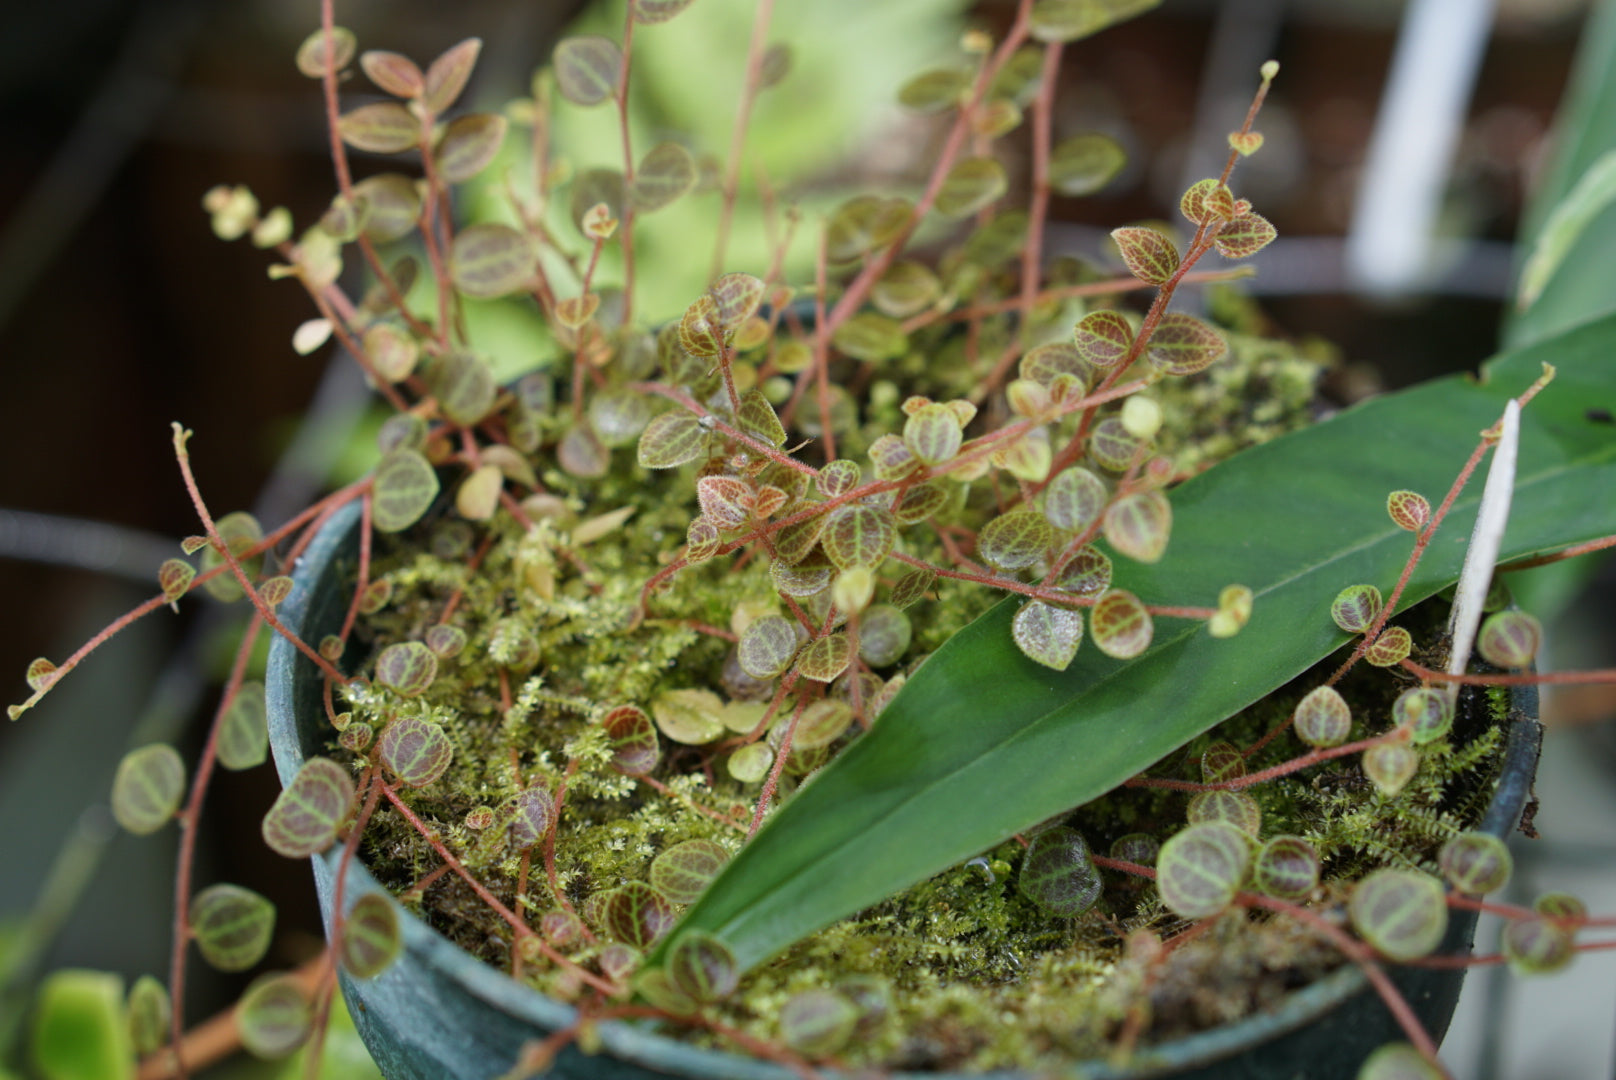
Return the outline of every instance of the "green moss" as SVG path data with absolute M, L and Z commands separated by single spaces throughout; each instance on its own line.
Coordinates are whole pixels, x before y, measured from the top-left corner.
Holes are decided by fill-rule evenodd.
M 493 893 L 534 920 L 565 902 L 588 914 L 590 899 L 627 881 L 644 881 L 655 854 L 678 842 L 703 837 L 736 851 L 743 831 L 714 818 L 747 821 L 758 788 L 729 779 L 721 751 L 662 742 L 661 792 L 613 769 L 611 740 L 597 722 L 612 705 L 647 704 L 667 689 L 721 686 L 729 642 L 693 627 L 725 627 L 739 605 L 755 611 L 775 597 L 762 563 L 722 559 L 682 572 L 656 595 L 652 617 L 635 623 L 640 581 L 682 531 L 688 510 L 654 482 L 614 476 L 588 504 L 576 499 L 574 515 L 524 534 L 511 523 L 494 524 L 480 572 L 429 552 L 443 526 L 429 527 L 378 558 L 377 573 L 393 582 L 393 599 L 362 628 L 372 648 L 420 636 L 462 589 L 453 620 L 469 641 L 425 695 L 409 700 L 360 683 L 347 695 L 357 717 L 379 725 L 391 716 L 416 715 L 445 725 L 457 747 L 452 771 L 428 790 L 405 792 L 412 806 Z M 1148 993 L 1147 1042 L 1235 1019 L 1341 961 L 1294 923 L 1235 914 L 1155 968 L 1127 951 L 1129 934 L 1171 935 L 1184 924 L 1163 909 L 1149 885 L 1110 872 L 1100 905 L 1076 921 L 1049 918 L 1019 896 L 1014 879 L 1022 848 L 1013 840 L 986 854 L 986 862 L 959 866 L 807 940 L 746 977 L 737 993 L 711 1011 L 727 1025 L 773 1041 L 779 1008 L 794 992 L 869 977 L 890 988 L 893 1007 L 842 1053 L 850 1064 L 889 1067 L 1045 1067 L 1075 1055 L 1101 1054 Z M 1262 805 L 1265 835 L 1297 833 L 1317 846 L 1334 881 L 1385 863 L 1432 866 L 1438 847 L 1482 804 L 1501 738 L 1473 721 L 1424 750 L 1421 774 L 1394 800 L 1374 793 L 1350 760 L 1252 790 Z M 568 792 L 555 845 L 554 892 L 538 852 L 524 862 L 497 825 L 479 832 L 464 825 L 468 811 L 500 805 L 523 785 L 542 784 L 553 792 L 565 780 Z M 1142 829 L 1164 838 L 1183 825 L 1186 794 L 1137 787 L 1114 792 L 1065 817 L 1102 854 L 1118 836 Z M 489 963 L 510 967 L 510 930 L 450 874 L 428 887 L 420 911 L 432 925 Z M 383 881 L 402 893 L 439 864 L 434 852 L 398 815 L 380 810 L 366 835 L 366 858 Z M 942 580 L 931 598 L 911 608 L 916 638 L 892 674 L 936 647 L 994 598 L 968 583 Z M 1262 701 L 1148 771 L 1198 781 L 1200 753 L 1215 739 L 1246 746 L 1288 718 L 1298 692 Z M 1357 704 L 1354 738 L 1378 729 L 1398 686 L 1378 672 L 1365 672 L 1342 687 Z M 619 504 L 637 507 L 631 524 L 582 548 L 568 546 L 575 523 Z M 577 984 L 564 970 L 529 965 L 522 977 L 543 991 L 568 997 Z M 1251 759 L 1255 770 L 1299 752 L 1288 733 Z M 605 938 L 569 948 L 570 959 L 591 967 Z M 941 557 L 924 536 L 916 529 L 917 553 Z
M 455 762 L 441 781 L 403 797 L 488 889 L 531 922 L 564 907 L 581 912 L 594 933 L 561 947 L 571 962 L 594 970 L 608 938 L 601 908 L 612 889 L 647 879 L 652 859 L 675 844 L 701 838 L 737 851 L 761 787 L 731 778 L 725 761 L 746 738 L 727 732 L 703 746 L 683 746 L 660 734 L 660 761 L 645 779 L 620 773 L 604 716 L 627 704 L 652 712 L 670 690 L 716 692 L 721 703 L 768 700 L 777 684 L 748 677 L 734 664 L 732 638 L 745 621 L 785 607 L 758 546 L 704 561 L 663 579 L 642 612 L 645 583 L 681 549 L 696 508 L 690 476 L 637 469 L 619 452 L 608 475 L 586 482 L 533 459 L 547 493 L 531 504 L 531 529 L 502 514 L 478 533 L 459 520 L 424 525 L 378 552 L 374 573 L 392 583 L 390 603 L 360 625 L 361 642 L 373 650 L 421 636 L 448 611 L 467 642 L 419 699 L 356 683 L 346 694 L 356 717 L 378 728 L 399 715 L 440 722 L 455 744 Z M 1236 1018 L 1340 960 L 1293 923 L 1233 913 L 1163 962 L 1152 944 L 1185 928 L 1144 881 L 1108 872 L 1100 903 L 1078 919 L 1053 918 L 1031 905 L 1015 887 L 1023 845 L 1013 840 L 807 939 L 746 976 L 735 994 L 708 1009 L 716 1021 L 773 1042 L 782 1005 L 803 989 L 840 988 L 855 1002 L 887 997 L 891 1007 L 868 1011 L 841 1058 L 854 1067 L 1047 1067 L 1075 1056 L 1105 1054 L 1127 1024 L 1149 1015 L 1139 1034 L 1146 1042 Z M 1480 801 L 1500 740 L 1477 725 L 1457 725 L 1452 739 L 1424 748 L 1421 774 L 1394 800 L 1372 792 L 1350 761 L 1256 788 L 1266 835 L 1297 833 L 1318 847 L 1335 882 L 1385 862 L 1423 866 Z M 1256 337 L 1252 312 L 1223 301 L 1217 312 L 1230 330 L 1231 358 L 1199 375 L 1154 386 L 1168 423 L 1155 448 L 1186 473 L 1306 422 L 1321 365 L 1284 344 Z M 908 353 L 875 369 L 835 370 L 837 394 L 873 383 L 858 412 L 847 397 L 837 409 L 837 456 L 859 460 L 881 434 L 902 430 L 909 395 L 957 400 L 978 384 L 1017 332 L 1013 319 L 995 316 L 967 331 L 937 323 L 913 335 Z M 384 884 L 413 897 L 426 921 L 492 965 L 512 969 L 512 931 L 453 874 L 411 891 L 440 859 L 398 813 L 380 809 L 367 829 L 365 857 Z M 1015 494 L 1013 479 L 992 474 L 972 481 L 941 480 L 948 500 L 928 523 L 902 529 L 903 552 L 942 566 Z M 1123 834 L 1146 831 L 1163 840 L 1185 824 L 1186 794 L 1156 787 L 1122 788 L 1062 817 L 1103 854 Z M 919 662 L 998 598 L 973 582 L 942 578 L 907 613 L 915 629 L 908 650 L 861 688 L 866 696 Z M 1288 719 L 1300 689 L 1262 701 L 1148 771 L 1149 775 L 1200 781 L 1200 753 L 1215 739 L 1247 747 Z M 567 791 L 552 849 L 515 850 L 498 810 L 520 790 Z M 1354 737 L 1378 730 L 1397 688 L 1383 673 L 1365 671 L 1343 686 L 1360 709 Z M 780 780 L 783 797 L 862 728 L 857 722 L 827 750 L 794 751 Z M 579 993 L 576 971 L 528 961 L 520 977 L 562 999 Z M 721 392 L 704 364 L 672 364 L 695 397 Z M 1299 752 L 1288 733 L 1251 758 L 1260 769 Z M 891 561 L 878 572 L 877 603 L 907 568 Z M 708 464 L 706 471 L 755 476 L 740 456 Z M 812 437 L 819 417 L 810 395 L 793 426 Z M 987 277 L 980 301 L 1007 294 L 1014 282 Z M 1075 415 L 1053 426 L 1056 446 L 1078 429 Z M 971 434 L 1006 421 L 989 410 L 974 420 Z M 471 828 L 468 813 L 492 809 L 493 824 Z M 564 407 L 539 426 L 558 437 Z M 849 679 L 812 693 L 846 694 Z

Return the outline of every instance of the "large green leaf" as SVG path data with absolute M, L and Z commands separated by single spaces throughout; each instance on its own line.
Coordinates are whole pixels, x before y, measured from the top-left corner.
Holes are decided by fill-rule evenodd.
M 1014 600 L 1001 604 L 959 633 L 912 677 L 877 724 L 782 807 L 687 913 L 682 924 L 720 937 L 748 968 L 805 935 L 962 860 L 1047 817 L 1095 798 L 1290 679 L 1346 641 L 1327 615 L 1332 597 L 1344 586 L 1367 581 L 1389 590 L 1411 550 L 1412 535 L 1394 526 L 1384 510 L 1387 493 L 1407 487 L 1438 501 L 1484 430 L 1551 360 L 1560 376 L 1525 412 L 1514 517 L 1504 543 L 1504 559 L 1616 532 L 1616 428 L 1587 416 L 1590 407 L 1616 408 L 1616 317 L 1492 362 L 1485 384 L 1459 375 L 1366 403 L 1314 427 L 1253 449 L 1185 484 L 1173 493 L 1175 525 L 1168 556 L 1156 566 L 1119 563 L 1116 583 L 1156 603 L 1210 605 L 1226 583 L 1245 583 L 1257 594 L 1251 623 L 1234 639 L 1214 640 L 1201 623 L 1160 620 L 1152 648 L 1129 663 L 1083 648 L 1066 672 L 1056 672 L 1025 659 L 1011 641 Z M 1456 580 L 1479 495 L 1479 482 L 1457 503 L 1408 590 L 1405 607 Z
M 1579 48 L 1574 70 L 1557 117 L 1550 159 L 1533 193 L 1521 230 L 1518 262 L 1537 247 L 1555 211 L 1603 154 L 1616 148 L 1616 0 L 1602 0 L 1589 15 Z M 1512 311 L 1503 324 L 1505 345 L 1516 347 L 1536 343 L 1579 323 L 1616 310 L 1616 290 L 1612 289 L 1607 267 L 1612 244 L 1616 242 L 1616 206 L 1607 205 L 1580 228 L 1578 237 L 1566 250 L 1557 272 L 1534 303 L 1523 311 Z

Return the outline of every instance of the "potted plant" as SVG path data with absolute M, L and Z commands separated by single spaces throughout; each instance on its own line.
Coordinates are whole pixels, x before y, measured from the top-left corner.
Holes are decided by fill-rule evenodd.
M 1274 231 L 1230 186 L 1235 163 L 1262 143 L 1253 125 L 1271 67 L 1222 172 L 1184 193 L 1187 241 L 1146 225 L 1114 232 L 1126 276 L 1041 259 L 1039 235 L 1051 190 L 1092 190 L 1121 164 L 1115 144 L 1092 135 L 1054 143 L 1052 107 L 1061 43 L 1110 21 L 1074 4 L 1024 4 L 1003 40 L 968 39 L 959 64 L 907 83 L 903 103 L 953 117 L 934 168 L 916 197 L 861 194 L 832 208 L 795 294 L 787 244 L 742 272 L 720 257 L 671 322 L 648 328 L 634 282 L 653 276 L 633 237 L 701 182 L 698 161 L 676 141 L 636 152 L 626 106 L 632 43 L 684 5 L 636 0 L 619 39 L 570 37 L 518 109 L 531 191 L 490 183 L 472 224 L 453 218 L 449 197 L 513 144 L 505 116 L 450 113 L 478 52 L 467 42 L 427 65 L 372 51 L 359 64 L 389 99 L 341 112 L 336 82 L 356 50 L 326 15 L 299 61 L 323 82 L 334 135 L 375 154 L 423 149 L 424 178 L 352 180 L 336 142 L 340 194 L 320 223 L 299 237 L 241 188 L 209 193 L 216 230 L 276 247 L 320 309 L 296 344 L 342 340 L 392 405 L 375 473 L 310 510 L 287 577 L 246 564 L 275 542 L 241 517 L 213 519 L 191 474 L 187 432 L 176 427 L 175 450 L 205 526 L 202 567 L 165 566 L 164 599 L 231 578 L 275 637 L 267 693 L 285 791 L 264 824 L 272 848 L 314 856 L 343 982 L 390 1075 L 488 1074 L 477 1045 L 518 1075 L 603 1044 L 625 1061 L 689 1075 L 761 1075 L 766 1066 L 648 1037 L 650 1020 L 805 1070 L 821 1060 L 884 1067 L 1043 1067 L 1064 1059 L 1139 1075 L 1182 1063 L 1148 1043 L 1151 1027 L 1213 1026 L 1197 1045 L 1211 1056 L 1317 1017 L 1314 1004 L 1387 982 L 1380 963 L 1467 947 L 1469 902 L 1425 872 L 1440 855 L 1461 893 L 1497 882 L 1497 834 L 1512 826 L 1532 766 L 1534 729 L 1479 693 L 1459 717 L 1429 662 L 1443 622 L 1429 607 L 1402 614 L 1459 577 L 1459 552 L 1432 539 L 1476 515 L 1474 495 L 1427 501 L 1526 425 L 1506 560 L 1616 532 L 1609 510 L 1572 496 L 1610 471 L 1578 393 L 1609 391 L 1598 357 L 1613 330 L 1600 322 L 1499 360 L 1481 385 L 1449 379 L 1269 442 L 1307 419 L 1311 366 L 1231 314 L 1220 327 L 1170 306 L 1204 256 L 1249 257 Z M 1322 979 L 1233 1035 L 1183 999 L 1172 1021 L 1150 1012 L 1195 979 L 1189 957 L 1257 957 L 1280 946 L 1284 961 L 1251 982 L 1250 1012 L 1292 981 Z M 476 346 L 478 305 L 515 294 L 542 313 L 559 352 L 550 368 L 502 388 Z M 210 958 L 251 966 L 273 918 L 251 895 L 181 891 L 179 920 Z M 617 107 L 622 168 L 560 170 L 551 162 L 554 99 Z M 133 828 L 160 827 L 185 787 L 172 750 L 132 754 L 114 804 Z M 274 978 L 249 991 L 238 1021 L 250 1045 L 288 1051 L 309 1028 L 306 994 Z M 784 65 L 755 32 L 730 164 L 714 170 L 719 237 L 734 227 L 746 112 Z M 214 760 L 244 761 L 261 739 L 238 665 L 187 812 Z M 1281 689 L 1355 635 L 1354 661 L 1418 671 L 1429 687 L 1366 676 L 1351 710 L 1328 672 Z M 1029 211 L 1006 210 L 1009 179 L 990 142 L 1025 122 L 1034 134 Z M 1570 944 L 1569 913 L 1524 914 L 1517 960 L 1547 966 Z M 1487 630 L 1487 656 L 1515 669 L 1530 663 L 1530 625 L 1507 613 Z M 425 1019 L 389 1015 L 384 1002 L 423 993 L 457 1040 L 425 1048 Z M 480 960 L 401 916 L 359 864 L 363 861 Z M 360 253 L 376 283 L 357 304 L 335 286 L 343 251 Z M 538 1025 L 527 1047 L 495 1013 L 460 1010 L 473 992 Z M 1018 972 L 1026 1024 L 1003 1025 L 999 986 Z M 459 979 L 422 989 L 405 974 L 425 957 Z M 379 245 L 420 231 L 419 257 L 390 263 Z M 61 674 L 48 664 L 31 673 L 40 693 Z M 620 289 L 599 284 L 619 252 Z M 1364 813 L 1392 815 L 1388 839 Z

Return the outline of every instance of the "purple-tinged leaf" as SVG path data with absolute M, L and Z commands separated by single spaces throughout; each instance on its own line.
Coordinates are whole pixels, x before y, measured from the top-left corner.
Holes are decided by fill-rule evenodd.
M 443 776 L 453 758 L 453 746 L 440 724 L 413 717 L 402 717 L 391 722 L 383 729 L 378 744 L 378 750 L 382 763 L 410 788 L 423 788 Z
M 963 158 L 950 170 L 938 192 L 934 205 L 938 213 L 951 218 L 967 217 L 986 207 L 1004 195 L 1008 188 L 1008 179 L 1003 167 L 997 160 L 987 157 Z
M 505 116 L 488 113 L 474 113 L 455 118 L 448 125 L 436 150 L 439 175 L 448 182 L 457 183 L 471 179 L 493 161 L 503 144 L 508 125 Z
M 1180 266 L 1180 255 L 1173 243 L 1166 235 L 1154 229 L 1145 227 L 1125 227 L 1113 230 L 1111 234 L 1128 269 L 1136 278 L 1148 284 L 1160 286 L 1169 281 Z
M 115 775 L 111 797 L 111 809 L 117 823 L 132 834 L 145 835 L 157 831 L 173 817 L 184 794 L 186 777 L 183 761 L 173 748 L 165 744 L 152 744 L 129 752 L 121 759 Z
M 373 84 L 385 92 L 401 98 L 414 98 L 422 92 L 424 85 L 422 73 L 414 61 L 399 53 L 382 50 L 368 50 L 360 56 L 360 66 Z
M 609 39 L 597 36 L 577 36 L 565 38 L 555 47 L 553 59 L 558 88 L 565 99 L 577 105 L 592 107 L 614 97 L 621 74 L 622 56 L 619 47 Z
M 375 679 L 378 684 L 386 687 L 403 697 L 415 697 L 426 691 L 437 675 L 437 657 L 425 644 L 415 641 L 394 643 L 382 650 L 375 664 Z
M 263 820 L 262 831 L 265 841 L 271 849 L 288 858 L 305 858 L 323 851 L 333 843 L 340 827 L 352 808 L 355 792 L 353 780 L 343 767 L 325 757 L 307 760 L 291 783 L 282 791 Z
M 310 78 L 319 79 L 324 77 L 326 70 L 326 36 L 322 29 L 313 32 L 301 43 L 296 54 L 296 65 L 300 73 Z M 356 50 L 356 40 L 352 32 L 345 27 L 333 26 L 331 36 L 331 67 L 338 75 L 351 63 Z
M 381 102 L 359 107 L 339 117 L 337 127 L 344 142 L 357 149 L 375 154 L 392 154 L 410 149 L 418 144 L 421 133 L 421 123 L 403 106 L 395 102 Z
M 1249 211 L 1233 219 L 1217 234 L 1215 245 L 1220 254 L 1231 259 L 1249 258 L 1273 241 L 1278 236 L 1275 227 L 1262 215 Z
M 255 767 L 267 759 L 267 728 L 266 694 L 263 682 L 255 681 L 242 682 L 234 698 L 221 720 L 217 738 L 216 751 L 219 763 L 226 769 L 239 770 Z
M 353 976 L 363 979 L 375 978 L 389 967 L 401 952 L 402 944 L 398 918 L 393 901 L 381 893 L 372 892 L 359 896 L 343 923 L 339 954 L 342 965 Z
M 647 152 L 640 162 L 631 186 L 630 197 L 636 210 L 643 213 L 653 212 L 672 204 L 696 186 L 697 174 L 694 159 L 685 147 L 675 142 L 661 142 Z
M 289 975 L 269 975 L 256 980 L 242 997 L 236 1007 L 236 1026 L 243 1047 L 256 1057 L 276 1061 L 291 1055 L 306 1041 L 312 1029 L 313 1008 L 297 979 Z
M 254 891 L 230 884 L 217 884 L 204 889 L 192 898 L 189 915 L 189 930 L 205 960 L 217 970 L 228 972 L 244 971 L 258 963 L 268 950 L 275 925 L 276 911 L 274 904 Z
M 1075 656 L 1082 639 L 1083 620 L 1080 612 L 1039 601 L 1030 601 L 1019 610 L 1012 622 L 1012 636 L 1024 655 L 1038 663 L 1058 671 L 1064 671 Z
M 464 40 L 444 52 L 431 63 L 425 75 L 421 101 L 424 108 L 433 115 L 441 114 L 451 107 L 460 96 L 477 61 L 482 44 L 481 39 L 473 37 Z
M 519 290 L 533 277 L 536 265 L 535 253 L 526 235 L 507 225 L 496 223 L 478 223 L 461 230 L 455 237 L 450 250 L 449 271 L 455 287 L 468 296 L 478 299 L 494 299 Z

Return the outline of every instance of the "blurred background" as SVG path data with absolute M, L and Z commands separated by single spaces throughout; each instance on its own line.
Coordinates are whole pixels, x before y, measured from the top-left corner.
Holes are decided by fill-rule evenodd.
M 297 285 L 266 280 L 264 253 L 214 239 L 199 200 L 214 183 L 242 183 L 307 223 L 326 207 L 334 188 L 316 83 L 296 73 L 291 56 L 319 17 L 312 0 L 65 0 L 13 7 L 0 48 L 0 422 L 18 455 L 0 476 L 0 680 L 9 702 L 27 697 L 22 673 L 35 655 L 61 659 L 113 617 L 154 593 L 155 569 L 197 525 L 172 460 L 169 421 L 189 425 L 198 476 L 215 514 L 251 507 L 272 528 L 364 454 L 365 388 L 341 358 L 293 353 L 290 334 L 312 312 Z M 1228 0 L 1168 0 L 1153 14 L 1067 48 L 1056 135 L 1103 130 L 1129 149 L 1129 168 L 1098 196 L 1053 204 L 1049 251 L 1094 255 L 1105 230 L 1125 221 L 1169 217 L 1187 183 L 1215 172 L 1266 58 L 1283 66 L 1259 125 L 1267 141 L 1236 185 L 1281 231 L 1250 286 L 1281 333 L 1330 341 L 1339 358 L 1329 390 L 1341 401 L 1476 365 L 1499 348 L 1520 231 L 1533 186 L 1556 173 L 1549 132 L 1581 45 L 1589 51 L 1586 95 L 1597 99 L 1602 57 L 1616 56 L 1616 4 L 1592 13 L 1586 0 Z M 0 946 L 14 949 L 21 918 L 33 908 L 62 923 L 15 974 L 73 964 L 136 974 L 166 971 L 174 831 L 141 840 L 116 833 L 103 804 L 117 760 L 132 745 L 167 739 L 192 758 L 229 645 L 231 613 L 199 602 L 150 618 L 103 650 L 20 723 L 0 725 Z M 1612 1075 L 1616 968 L 1598 953 L 1542 983 L 1473 974 L 1446 1050 L 1459 1077 L 1578 1078 Z M 1540 842 L 1518 844 L 1522 895 L 1565 887 L 1616 913 L 1615 698 L 1601 689 L 1547 697 Z M 528 76 L 583 5 L 575 0 L 357 0 L 338 6 L 363 48 L 390 48 L 424 61 L 472 34 L 487 42 L 468 100 L 489 109 L 526 92 Z M 273 961 L 292 964 L 312 951 L 318 930 L 307 868 L 272 856 L 258 840 L 258 821 L 277 789 L 267 765 L 214 785 L 205 817 L 200 881 L 233 880 L 271 897 L 282 909 Z M 1544 578 L 1532 595 L 1559 614 L 1550 666 L 1609 665 L 1616 652 L 1610 567 Z M 944 46 L 966 24 L 1003 29 L 1014 11 L 1008 0 L 912 4 Z M 893 89 L 917 67 L 885 71 L 853 1 L 840 20 L 844 39 L 822 42 L 868 79 Z M 929 133 L 897 112 L 889 92 L 862 117 L 864 167 Z M 1580 249 L 1583 296 L 1542 320 L 1616 306 L 1615 264 Z M 200 1018 L 227 1001 L 233 986 L 197 967 L 189 1014 Z M 0 981 L 0 1018 L 15 1020 L 25 999 Z

